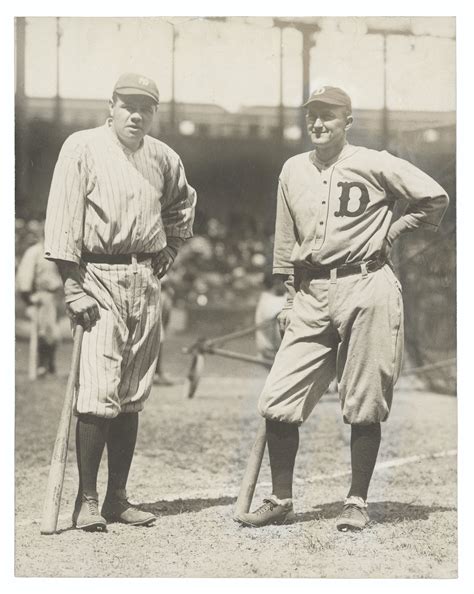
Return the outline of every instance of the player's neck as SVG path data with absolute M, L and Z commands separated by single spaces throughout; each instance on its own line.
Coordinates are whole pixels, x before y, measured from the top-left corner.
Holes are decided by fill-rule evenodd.
M 125 139 L 120 136 L 114 126 L 112 118 L 108 118 L 107 123 L 109 129 L 115 141 L 121 146 L 128 151 L 133 153 L 137 151 L 141 147 L 143 143 L 143 139 L 138 140 L 132 139 Z
M 342 142 L 328 147 L 318 146 L 315 147 L 315 152 L 318 160 L 322 163 L 327 163 L 334 160 L 342 151 L 348 142 L 344 139 Z

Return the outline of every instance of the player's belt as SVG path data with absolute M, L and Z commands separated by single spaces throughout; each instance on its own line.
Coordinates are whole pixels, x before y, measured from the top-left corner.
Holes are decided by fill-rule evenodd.
M 316 268 L 312 269 L 306 268 L 300 268 L 295 274 L 300 274 L 302 278 L 321 279 L 339 278 L 359 274 L 365 274 L 370 272 L 374 272 L 384 266 L 385 262 L 378 260 L 373 260 L 369 261 L 363 261 L 345 265 L 335 268 Z
M 89 263 L 108 264 L 132 264 L 134 261 L 139 262 L 153 257 L 156 253 L 145 253 L 123 254 L 98 254 L 86 252 L 82 252 L 81 259 L 85 262 Z

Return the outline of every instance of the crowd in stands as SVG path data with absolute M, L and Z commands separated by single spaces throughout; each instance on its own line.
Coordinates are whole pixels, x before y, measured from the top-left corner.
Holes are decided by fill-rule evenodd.
M 176 307 L 211 307 L 215 308 L 250 309 L 255 306 L 262 288 L 264 274 L 271 266 L 272 239 L 268 237 L 259 236 L 252 225 L 237 230 L 226 225 L 214 218 L 210 218 L 201 226 L 202 231 L 184 244 L 169 275 L 169 281 L 174 290 Z M 16 267 L 27 248 L 37 242 L 43 231 L 43 221 L 27 220 L 17 218 L 15 222 L 15 253 Z

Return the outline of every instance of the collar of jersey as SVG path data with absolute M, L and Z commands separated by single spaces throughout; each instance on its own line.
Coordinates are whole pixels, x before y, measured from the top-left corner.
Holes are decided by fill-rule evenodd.
M 352 154 L 354 147 L 347 142 L 346 142 L 343 147 L 341 151 L 331 159 L 326 162 L 319 160 L 317 155 L 316 150 L 310 151 L 310 158 L 313 163 L 318 169 L 322 169 L 327 168 L 333 165 L 337 162 L 343 159 Z
M 106 123 L 105 121 L 104 127 L 112 140 L 119 148 L 121 148 L 124 153 L 128 156 L 132 155 L 136 153 L 143 147 L 144 143 L 144 139 L 142 139 L 140 144 L 138 148 L 134 151 L 130 150 L 121 142 L 114 130 L 112 126 L 112 118 L 107 118 Z

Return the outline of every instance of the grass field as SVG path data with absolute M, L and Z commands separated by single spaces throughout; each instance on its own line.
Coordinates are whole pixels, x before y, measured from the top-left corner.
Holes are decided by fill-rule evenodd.
M 66 381 L 71 345 L 65 342 L 60 350 L 58 376 L 31 383 L 26 380 L 27 342 L 16 342 L 16 499 L 15 572 L 17 576 L 134 577 L 274 577 L 297 578 L 453 578 L 457 576 L 456 398 L 417 391 L 406 381 L 400 382 L 389 422 L 382 426 L 383 439 L 370 493 L 369 510 L 373 522 L 363 533 L 339 534 L 334 525 L 349 484 L 349 428 L 341 422 L 337 394 L 327 394 L 302 429 L 295 479 L 296 522 L 289 526 L 274 526 L 256 530 L 241 527 L 232 521 L 232 512 L 246 460 L 257 426 L 256 401 L 266 373 L 262 367 L 206 356 L 206 368 L 194 400 L 184 398 L 181 385 L 154 388 L 145 412 L 141 415 L 139 437 L 129 483 L 130 498 L 159 515 L 154 527 L 142 529 L 112 524 L 106 533 L 85 533 L 71 529 L 70 515 L 77 485 L 72 429 L 59 524 L 60 534 L 41 537 L 39 525 L 49 463 Z M 177 334 L 167 342 L 166 359 L 170 374 L 184 376 L 190 359 L 180 353 L 181 347 L 193 341 L 191 334 Z M 268 462 L 265 456 L 254 505 L 270 492 Z M 232 345 L 235 350 L 251 351 L 252 343 L 244 340 Z M 106 480 L 104 463 L 99 480 L 102 494 Z

